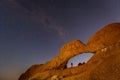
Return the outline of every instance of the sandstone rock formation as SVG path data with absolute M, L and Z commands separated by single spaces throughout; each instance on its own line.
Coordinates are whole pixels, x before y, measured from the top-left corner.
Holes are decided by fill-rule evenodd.
M 20 80 L 28 80 L 28 78 L 34 74 L 36 74 L 36 73 L 43 64 L 35 64 L 37 65 L 33 65 L 25 72 L 27 73 L 24 73 L 20 76 Z
M 69 59 L 77 55 L 77 54 L 85 52 L 84 47 L 86 46 L 79 40 L 75 40 L 73 41 L 72 41 L 64 45 L 63 46 L 60 50 L 60 54 L 54 58 L 50 61 L 46 63 L 41 66 L 42 65 L 37 65 L 40 67 L 37 67 L 33 72 L 33 68 L 35 67 L 30 67 L 30 69 L 29 69 L 24 73 L 22 74 L 19 80 L 23 80 L 24 76 L 26 76 L 26 80 L 28 80 L 28 78 L 30 78 L 32 76 L 36 75 L 36 73 L 40 73 L 46 71 L 54 69 L 64 69 L 66 66 Z
M 120 42 L 120 23 L 111 23 L 113 24 L 109 24 L 101 29 L 102 30 L 97 31 L 88 41 L 86 45 L 87 45 L 88 51 L 92 52 L 96 52 L 98 50 L 110 45 L 114 44 L 118 42 Z
M 70 42 L 66 44 L 60 49 L 60 53 L 54 58 L 48 62 L 42 65 L 35 65 L 31 67 L 24 73 L 20 76 L 19 80 L 49 80 L 53 79 L 58 80 L 118 80 L 118 78 L 120 79 L 119 75 L 120 73 L 120 53 L 120 23 L 113 23 L 106 26 L 100 30 L 95 33 L 88 41 L 86 45 L 84 44 L 79 40 L 75 40 Z M 67 68 L 65 68 L 67 63 L 69 59 L 79 54 L 84 53 L 88 53 L 86 52 L 91 52 L 95 53 L 93 57 L 85 64 L 77 67 Z M 116 79 L 113 79 L 114 78 Z
M 94 56 L 84 65 L 80 67 L 79 66 L 79 70 L 76 68 L 75 67 L 73 71 L 78 70 L 78 71 L 70 76 L 67 76 L 64 78 L 60 80 L 119 80 L 120 78 L 120 42 L 115 44 L 114 45 L 110 45 L 106 47 L 107 49 L 106 51 L 98 50 Z M 82 70 L 83 68 L 87 68 L 83 71 Z

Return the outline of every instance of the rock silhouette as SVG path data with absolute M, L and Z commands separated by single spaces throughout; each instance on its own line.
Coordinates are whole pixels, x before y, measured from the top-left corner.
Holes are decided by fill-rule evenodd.
M 120 78 L 120 57 L 120 23 L 114 23 L 107 25 L 98 31 L 91 37 L 89 39 L 86 45 L 79 40 L 74 40 L 64 45 L 63 46 L 60 50 L 60 52 L 58 55 L 48 62 L 47 62 L 42 65 L 35 65 L 31 67 L 24 73 L 20 76 L 19 80 L 53 80 L 51 79 L 58 80 L 119 80 Z M 66 69 L 66 65 L 69 60 L 70 59 L 75 56 L 82 53 L 86 53 L 89 52 L 94 53 L 94 55 L 88 62 L 83 65 L 75 67 L 67 68 Z

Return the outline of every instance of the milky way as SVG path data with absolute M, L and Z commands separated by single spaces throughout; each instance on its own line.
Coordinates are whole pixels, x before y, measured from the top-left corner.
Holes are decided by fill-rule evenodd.
M 27 68 L 33 64 L 40 64 L 48 61 L 57 55 L 59 52 L 60 47 L 67 42 L 71 41 L 72 40 L 79 39 L 85 43 L 87 42 L 88 38 L 92 35 L 98 30 L 107 24 L 113 22 L 119 22 L 120 20 L 120 0 L 0 0 L 0 45 L 1 43 L 0 50 L 0 65 L 1 63 L 0 72 L 0 80 L 17 80 L 17 79 L 21 73 L 25 71 Z M 69 66 L 72 61 L 74 65 L 76 65 L 80 62 L 87 61 L 90 57 L 92 55 L 90 55 L 83 54 L 70 60 L 68 64 Z

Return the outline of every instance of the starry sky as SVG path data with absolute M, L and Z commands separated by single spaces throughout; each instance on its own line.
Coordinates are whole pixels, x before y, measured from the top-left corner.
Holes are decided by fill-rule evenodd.
M 120 22 L 120 0 L 0 0 L 0 80 L 17 80 L 21 73 L 22 73 L 32 65 L 35 64 L 39 64 L 44 63 L 50 60 L 58 54 L 61 46 L 66 43 L 73 40 L 78 39 L 85 43 L 86 43 L 90 36 L 94 34 L 97 30 L 101 29 L 104 26 L 110 23 L 115 22 Z M 87 54 L 83 54 L 73 58 L 69 61 L 68 66 L 71 62 L 75 65 L 76 65 L 80 62 L 86 62 L 92 55 L 91 53 Z

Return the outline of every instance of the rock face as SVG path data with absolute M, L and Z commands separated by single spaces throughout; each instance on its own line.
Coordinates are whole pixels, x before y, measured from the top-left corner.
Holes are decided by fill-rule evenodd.
M 120 42 L 120 23 L 114 23 L 110 24 L 106 26 L 100 30 L 95 33 L 88 41 L 87 43 L 88 51 L 92 52 L 96 52 L 98 50 L 110 45 L 114 44 L 118 42 Z
M 88 41 L 86 45 L 84 44 L 79 40 L 75 40 L 68 43 L 64 45 L 63 46 L 60 50 L 60 53 L 54 58 L 48 62 L 42 65 L 35 65 L 31 67 L 24 73 L 20 76 L 19 80 L 119 80 L 120 78 L 120 23 L 113 23 L 104 27 L 100 30 L 95 33 Z M 93 52 L 94 54 L 94 55 L 87 63 L 80 66 L 69 68 L 66 67 L 66 65 L 69 59 L 77 55 L 86 52 Z
M 72 76 L 67 76 L 64 78 L 60 80 L 119 80 L 120 78 L 120 42 L 113 45 L 108 45 L 110 46 L 106 47 L 107 49 L 106 51 L 98 50 L 94 56 L 85 64 L 84 65 L 79 67 L 75 67 L 73 70 L 73 73 L 75 73 L 70 75 Z M 74 72 L 75 71 L 77 70 L 77 72 Z
M 85 52 L 85 45 L 79 40 L 76 40 L 72 41 L 62 46 L 62 48 L 60 50 L 60 54 L 54 58 L 50 61 L 42 65 L 38 65 L 38 67 L 36 67 L 35 71 L 33 66 L 20 76 L 19 80 L 27 80 L 31 77 L 37 76 L 35 75 L 38 73 L 39 73 L 50 70 L 55 69 L 60 69 L 60 70 L 65 68 L 69 59 L 77 55 L 78 54 Z M 26 79 L 23 79 L 24 78 Z
M 28 78 L 34 74 L 36 74 L 36 73 L 40 68 L 43 64 L 35 64 L 37 65 L 33 65 L 25 72 L 27 73 L 23 73 L 20 77 L 20 80 L 28 80 Z

